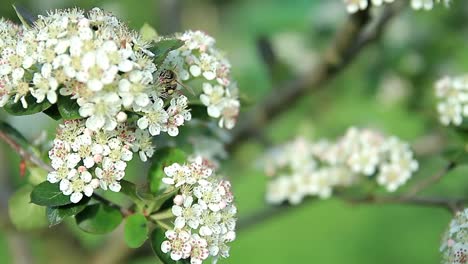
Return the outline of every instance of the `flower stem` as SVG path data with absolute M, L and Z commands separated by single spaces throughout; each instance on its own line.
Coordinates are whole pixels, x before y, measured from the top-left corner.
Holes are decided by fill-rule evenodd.
M 150 216 L 150 218 L 156 221 L 160 220 L 173 218 L 174 216 L 171 209 L 167 209 L 167 210 L 156 213 Z
M 167 230 L 171 230 L 174 228 L 172 227 L 168 224 L 162 221 L 156 221 L 156 224 L 163 228 L 163 229 Z

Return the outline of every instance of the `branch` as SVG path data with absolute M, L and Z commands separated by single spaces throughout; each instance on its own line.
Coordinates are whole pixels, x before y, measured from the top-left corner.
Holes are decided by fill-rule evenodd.
M 399 204 L 420 206 L 429 207 L 437 207 L 446 209 L 453 213 L 459 210 L 466 204 L 468 203 L 468 198 L 454 198 L 432 197 L 385 197 L 369 196 L 362 198 L 354 198 L 337 195 L 337 197 L 344 201 L 354 205 L 359 204 Z M 265 222 L 269 220 L 289 212 L 292 210 L 300 208 L 309 204 L 320 200 L 316 198 L 310 198 L 298 205 L 283 204 L 278 206 L 269 207 L 244 218 L 239 219 L 237 227 L 240 230 L 247 229 L 251 227 Z
M 47 164 L 41 159 L 29 151 L 25 149 L 12 137 L 6 133 L 4 131 L 0 130 L 0 139 L 1 139 L 9 145 L 12 149 L 16 151 L 23 160 L 29 161 L 39 167 L 43 168 L 47 171 L 53 171 L 53 168 L 48 164 Z
M 233 132 L 231 141 L 227 144 L 226 149 L 232 152 L 243 142 L 249 138 L 260 134 L 266 125 L 295 104 L 300 99 L 309 92 L 319 89 L 335 77 L 360 54 L 363 49 L 380 37 L 385 27 L 391 19 L 404 5 L 396 3 L 386 7 L 383 13 L 378 19 L 373 27 L 366 31 L 368 25 L 371 19 L 368 10 L 352 15 L 345 24 L 342 29 L 338 31 L 330 48 L 326 51 L 321 63 L 318 66 L 314 67 L 314 71 L 299 78 L 285 83 L 271 90 L 271 94 L 262 102 L 240 118 L 241 121 Z
M 442 177 L 455 168 L 456 168 L 456 162 L 452 161 L 450 161 L 447 165 L 438 172 L 433 175 L 433 176 L 426 178 L 417 184 L 403 196 L 407 198 L 412 197 L 413 197 L 425 189 L 441 180 Z

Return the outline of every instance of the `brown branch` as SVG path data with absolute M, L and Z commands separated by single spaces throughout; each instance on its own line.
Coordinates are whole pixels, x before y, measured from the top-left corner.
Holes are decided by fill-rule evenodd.
M 371 195 L 363 198 L 357 198 L 347 197 L 337 194 L 336 196 L 344 201 L 354 205 L 363 204 L 396 204 L 420 206 L 446 209 L 453 213 L 461 209 L 464 205 L 468 203 L 468 198 L 454 198 L 432 197 L 379 197 Z M 283 204 L 278 206 L 274 206 L 268 207 L 249 216 L 244 218 L 240 218 L 237 226 L 238 230 L 248 229 L 249 228 L 256 225 L 261 224 L 269 220 L 294 210 L 310 204 L 310 203 L 320 201 L 318 198 L 310 198 L 298 205 Z
M 35 165 L 39 167 L 43 168 L 48 171 L 52 171 L 54 169 L 48 164 L 47 164 L 39 158 L 27 150 L 25 149 L 6 133 L 0 130 L 0 139 L 1 139 L 9 145 L 12 149 L 16 151 L 23 160 L 29 161 Z
M 456 162 L 452 161 L 450 161 L 446 166 L 436 173 L 430 177 L 426 178 L 425 179 L 418 183 L 403 196 L 407 198 L 412 197 L 413 197 L 425 189 L 441 180 L 444 175 L 445 175 L 456 167 Z
M 321 63 L 314 68 L 313 72 L 297 79 L 291 80 L 274 88 L 269 96 L 250 111 L 239 118 L 241 121 L 233 132 L 231 141 L 227 144 L 226 149 L 232 152 L 243 142 L 253 136 L 259 135 L 268 123 L 296 104 L 298 100 L 308 93 L 319 89 L 333 79 L 349 64 L 359 55 L 364 48 L 378 39 L 381 35 L 385 27 L 394 15 L 402 8 L 402 4 L 396 3 L 386 7 L 384 12 L 378 19 L 372 28 L 366 31 L 368 25 L 371 19 L 368 10 L 353 15 L 336 34 L 335 39 L 328 50 L 326 51 Z

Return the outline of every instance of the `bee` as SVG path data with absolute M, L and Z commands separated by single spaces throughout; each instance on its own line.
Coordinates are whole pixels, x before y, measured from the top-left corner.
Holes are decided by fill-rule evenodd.
M 161 97 L 165 98 L 169 97 L 173 95 L 177 92 L 178 85 L 180 85 L 186 89 L 191 93 L 194 95 L 194 94 L 193 90 L 189 87 L 184 85 L 180 82 L 178 80 L 177 74 L 172 70 L 165 69 L 160 72 L 158 80 L 161 88 L 160 93 L 161 91 Z

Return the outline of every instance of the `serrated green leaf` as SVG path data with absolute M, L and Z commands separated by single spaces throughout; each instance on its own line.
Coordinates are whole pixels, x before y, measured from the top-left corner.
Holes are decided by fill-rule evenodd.
M 58 224 L 62 222 L 65 218 L 73 216 L 84 210 L 90 199 L 89 197 L 84 197 L 79 203 L 75 204 L 71 204 L 63 206 L 55 207 L 47 207 L 46 212 L 47 217 L 49 224 L 49 226 L 53 226 Z
M 58 110 L 61 116 L 64 120 L 69 120 L 80 119 L 82 118 L 79 113 L 79 108 L 80 108 L 76 100 L 72 100 L 70 96 L 59 96 L 57 103 L 58 107 Z
M 35 18 L 29 11 L 24 8 L 23 8 L 20 6 L 13 5 L 13 7 L 18 17 L 23 25 L 27 28 L 28 28 L 32 27 L 37 17 Z
M 141 214 L 137 213 L 127 217 L 125 225 L 124 233 L 124 237 L 127 244 L 130 248 L 137 248 L 143 245 L 148 237 L 148 223 L 146 217 Z
M 15 103 L 13 97 L 9 99 L 7 103 L 4 107 L 5 111 L 12 115 L 19 116 L 26 115 L 30 115 L 45 111 L 46 110 L 53 105 L 49 101 L 45 100 L 41 103 L 37 103 L 35 98 L 29 94 L 25 97 L 28 106 L 27 108 L 23 108 L 22 103 L 19 101 Z
M 184 45 L 184 41 L 177 39 L 166 39 L 158 42 L 154 44 L 154 48 L 153 46 L 150 50 L 154 55 L 154 61 L 157 65 L 158 64 L 162 63 L 167 56 L 170 51 L 175 50 L 179 48 Z
M 174 148 L 163 148 L 165 149 L 158 150 L 153 157 L 152 164 L 150 168 L 148 177 L 150 185 L 150 191 L 156 194 L 159 190 L 162 182 L 162 178 L 165 176 L 164 171 L 164 167 L 171 165 L 173 163 L 184 163 L 186 160 L 186 154 L 182 151 L 178 149 Z
M 103 234 L 108 233 L 112 231 L 119 226 L 122 220 L 122 216 L 119 210 L 113 207 L 100 203 L 87 206 L 86 208 L 75 216 L 76 221 L 79 228 L 86 232 L 96 234 Z
M 47 226 L 47 220 L 45 216 L 45 208 L 34 204 L 30 203 L 30 194 L 34 187 L 28 185 L 21 188 L 14 193 L 9 200 L 8 205 L 8 210 L 10 219 L 14 226 L 19 230 L 28 230 L 35 229 Z
M 151 41 L 156 39 L 158 35 L 157 31 L 151 26 L 149 24 L 145 23 L 140 29 L 140 34 L 142 38 L 142 40 L 147 41 Z
M 31 193 L 31 202 L 38 205 L 45 206 L 51 206 L 49 207 L 68 205 L 66 204 L 71 204 L 70 197 L 63 194 L 60 190 L 58 184 L 53 184 L 46 181 L 34 187 L 33 191 Z

